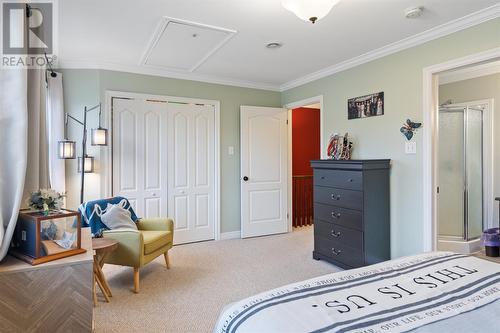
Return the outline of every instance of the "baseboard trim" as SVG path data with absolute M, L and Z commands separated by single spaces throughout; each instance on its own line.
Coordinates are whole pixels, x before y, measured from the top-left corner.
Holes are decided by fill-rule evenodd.
M 231 232 L 225 232 L 220 234 L 220 240 L 237 239 L 241 238 L 241 232 L 239 231 L 235 231 Z

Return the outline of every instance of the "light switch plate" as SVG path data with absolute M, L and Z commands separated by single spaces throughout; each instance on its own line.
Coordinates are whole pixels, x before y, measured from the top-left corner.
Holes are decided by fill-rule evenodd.
M 405 153 L 408 154 L 416 154 L 416 142 L 414 141 L 408 141 L 410 142 L 405 142 Z
M 228 155 L 234 155 L 234 146 L 229 146 L 228 149 Z

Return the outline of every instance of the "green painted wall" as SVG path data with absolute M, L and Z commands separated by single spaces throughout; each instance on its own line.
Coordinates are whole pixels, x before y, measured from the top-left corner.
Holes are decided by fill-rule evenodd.
M 72 110 L 82 113 L 83 105 L 92 105 L 100 101 L 104 103 L 106 90 L 110 90 L 140 93 L 219 100 L 221 104 L 221 200 L 221 232 L 240 231 L 240 196 L 239 111 L 241 105 L 281 107 L 280 93 L 268 91 L 204 83 L 194 81 L 171 79 L 162 77 L 102 70 L 76 70 L 65 69 L 63 73 L 63 79 L 66 110 Z M 76 161 L 75 165 L 68 168 L 67 181 L 73 186 L 68 186 L 68 207 L 74 207 L 78 200 L 78 187 L 76 169 Z M 88 199 L 99 197 L 100 179 L 98 174 L 92 174 L 87 183 L 86 194 Z M 228 146 L 234 146 L 235 150 L 234 155 L 228 155 Z M 93 150 L 95 156 L 99 156 L 98 147 L 97 151 Z
M 500 46 L 500 19 L 496 19 L 433 41 L 359 66 L 281 93 L 180 80 L 152 76 L 100 70 L 64 70 L 65 106 L 71 112 L 81 112 L 81 107 L 104 100 L 105 90 L 114 90 L 187 97 L 221 100 L 221 161 L 222 173 L 221 202 L 222 232 L 240 230 L 239 129 L 239 105 L 278 106 L 318 95 L 324 95 L 325 119 L 324 132 L 326 141 L 331 132 L 348 132 L 355 138 L 354 158 L 389 158 L 393 161 L 391 175 L 391 237 L 392 257 L 422 252 L 422 150 L 422 130 L 416 134 L 417 155 L 404 155 L 404 138 L 398 130 L 407 117 L 417 121 L 422 120 L 422 69 L 428 66 Z M 346 99 L 379 91 L 385 91 L 385 115 L 367 119 L 347 120 Z M 235 155 L 227 156 L 227 148 L 230 144 L 236 148 Z M 69 198 L 77 196 L 74 186 L 68 188 Z M 99 181 L 90 179 L 93 188 L 98 188 Z M 67 178 L 74 178 L 71 165 Z M 68 179 L 68 183 L 74 184 L 73 179 Z
M 399 129 L 404 121 L 409 118 L 415 121 L 423 121 L 422 102 L 422 69 L 428 66 L 500 46 L 500 18 L 482 24 L 353 68 L 286 91 L 282 93 L 282 103 L 285 104 L 318 95 L 324 95 L 324 132 L 326 143 L 330 134 L 334 132 L 348 132 L 355 138 L 353 157 L 357 159 L 384 158 L 392 158 L 391 183 L 391 250 L 393 258 L 421 252 L 423 248 L 422 197 L 422 129 L 416 135 L 417 155 L 405 155 L 404 150 L 404 139 Z M 385 91 L 385 115 L 366 119 L 347 120 L 347 99 L 380 91 Z

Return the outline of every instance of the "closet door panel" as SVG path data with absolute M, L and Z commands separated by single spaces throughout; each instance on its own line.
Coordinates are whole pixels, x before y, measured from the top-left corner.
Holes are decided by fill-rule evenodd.
M 214 175 L 214 116 L 213 107 L 187 104 L 169 104 L 169 156 L 173 156 L 169 161 L 169 208 L 176 220 L 175 227 L 175 240 L 175 244 L 213 239 L 214 235 L 213 183 Z
M 147 218 L 162 216 L 167 216 L 167 200 L 166 175 L 161 166 L 166 154 L 166 146 L 162 137 L 165 131 L 166 113 L 166 103 L 157 103 L 143 100 L 129 99 L 113 99 L 113 195 L 127 197 L 132 204 L 137 216 Z

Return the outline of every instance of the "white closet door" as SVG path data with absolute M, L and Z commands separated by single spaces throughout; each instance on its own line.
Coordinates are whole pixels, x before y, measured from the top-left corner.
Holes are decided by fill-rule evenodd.
M 168 204 L 168 211 L 175 221 L 174 243 L 178 244 L 203 240 L 214 239 L 214 161 L 214 129 L 215 115 L 213 106 L 168 103 L 168 110 L 168 189 L 169 193 Z
M 150 217 L 167 216 L 167 197 L 166 174 L 163 170 L 166 163 L 166 140 L 164 139 L 166 123 L 166 103 L 130 99 L 113 99 L 113 195 L 123 196 L 129 199 L 138 217 Z

